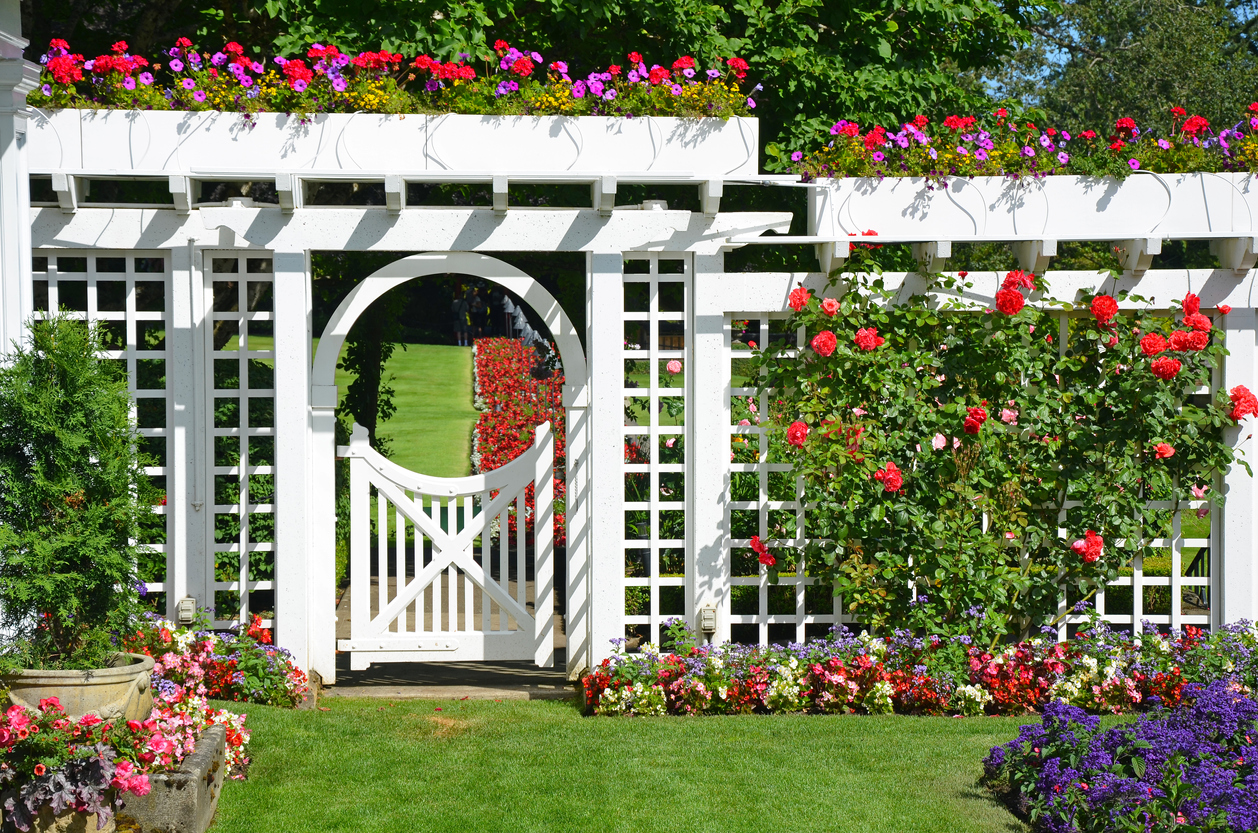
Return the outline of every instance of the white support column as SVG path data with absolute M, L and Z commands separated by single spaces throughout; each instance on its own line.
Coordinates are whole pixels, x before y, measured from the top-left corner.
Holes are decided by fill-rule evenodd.
M 167 512 L 171 514 L 167 544 L 166 615 L 173 619 L 178 600 L 192 595 L 202 607 L 213 604 L 213 594 L 205 585 L 207 555 L 206 519 L 210 513 L 205 507 L 203 484 L 210 461 L 206 459 L 205 426 L 205 402 L 199 392 L 204 383 L 206 358 L 203 351 L 205 335 L 202 329 L 203 308 L 200 302 L 204 290 L 198 262 L 201 258 L 190 240 L 187 245 L 171 249 L 170 311 L 171 319 L 167 333 L 171 348 L 167 376 L 172 404 L 167 443 L 168 495 Z
M 38 83 L 40 70 L 38 66 L 22 60 L 21 55 L 28 42 L 21 37 L 20 17 L 16 0 L 7 0 L 0 4 L 0 354 L 8 351 L 12 343 L 22 339 L 26 320 L 34 313 L 31 277 L 30 201 L 26 148 L 28 112 L 25 97 Z
M 590 470 L 588 511 L 591 582 L 590 593 L 592 615 L 590 633 L 591 664 L 596 664 L 611 653 L 610 639 L 624 637 L 624 490 L 623 329 L 622 322 L 624 309 L 623 258 L 620 252 L 590 253 L 587 257 L 587 344 L 590 387 Z
M 310 668 L 308 630 L 312 618 L 311 599 L 310 529 L 308 510 L 310 481 L 310 452 L 311 293 L 308 253 L 275 251 L 273 255 L 275 311 L 275 383 L 276 479 L 276 643 L 291 651 L 301 668 Z
M 588 510 L 590 499 L 590 483 L 588 386 L 583 379 L 580 387 L 569 381 L 564 393 L 567 405 L 565 426 L 566 436 L 566 546 L 565 550 L 566 572 L 565 632 L 566 640 L 566 670 L 569 679 L 573 679 L 584 670 L 591 667 L 591 626 L 590 592 L 591 557 Z
M 1219 573 L 1215 583 L 1221 598 L 1211 599 L 1211 608 L 1219 623 L 1232 623 L 1241 619 L 1258 620 L 1258 482 L 1241 466 L 1235 462 L 1223 477 L 1226 503 L 1216 522 L 1221 524 L 1221 553 L 1218 561 Z M 1258 358 L 1255 335 L 1258 325 L 1258 309 L 1238 307 L 1221 320 L 1227 331 L 1228 356 L 1223 367 L 1223 384 L 1225 391 L 1242 384 L 1253 390 L 1258 386 Z M 1255 466 L 1258 418 L 1248 417 L 1236 427 L 1225 430 L 1227 439 L 1244 454 L 1251 466 Z
M 697 610 L 709 605 L 717 609 L 715 641 L 722 642 L 730 639 L 729 608 L 730 569 L 726 557 L 725 507 L 729 492 L 730 417 L 729 410 L 730 395 L 725 347 L 725 308 L 730 301 L 723 287 L 723 253 L 694 256 L 693 306 L 691 365 L 687 380 L 693 427 L 688 444 L 687 471 L 689 552 L 693 559 L 686 569 L 692 601 L 687 618 L 692 626 L 697 626 Z
M 335 411 L 338 400 L 338 391 L 335 385 L 311 387 L 311 510 L 307 560 L 309 596 L 309 670 L 317 672 L 325 684 L 333 684 L 336 678 L 336 578 L 335 574 L 336 522 L 335 469 L 336 464 Z

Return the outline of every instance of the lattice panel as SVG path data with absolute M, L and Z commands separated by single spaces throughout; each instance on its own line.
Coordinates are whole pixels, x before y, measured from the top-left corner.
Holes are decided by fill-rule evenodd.
M 624 404 L 625 422 L 624 585 L 626 638 L 659 642 L 661 621 L 686 615 L 686 479 L 688 332 L 688 274 L 692 264 L 687 255 L 635 254 L 624 257 Z
M 108 359 L 124 363 L 143 450 L 154 464 L 144 469 L 165 496 L 168 472 L 173 471 L 169 445 L 170 405 L 166 372 L 171 353 L 167 341 L 168 316 L 171 305 L 169 260 L 164 252 L 36 249 L 32 261 L 34 307 L 37 318 L 59 309 L 98 326 Z M 171 519 L 164 497 L 154 511 L 167 519 L 145 544 L 154 552 L 143 556 L 138 566 L 148 594 L 145 601 L 156 610 L 166 614 L 166 584 L 169 566 L 168 542 Z
M 757 376 L 749 361 L 753 347 L 781 350 L 792 356 L 804 346 L 803 331 L 791 332 L 785 328 L 785 316 L 765 314 L 757 317 L 727 317 L 725 325 L 726 370 L 730 384 L 730 490 L 725 521 L 728 530 L 731 640 L 744 643 L 801 642 L 807 638 L 824 636 L 841 619 L 841 605 L 830 586 L 821 584 L 805 574 L 783 571 L 776 586 L 769 584 L 767 570 L 751 547 L 751 536 L 758 536 L 782 563 L 795 560 L 795 551 L 804 545 L 803 479 L 791 476 L 791 465 L 783 454 L 780 434 L 771 441 L 766 418 L 771 404 L 768 392 L 756 392 Z
M 252 252 L 206 252 L 205 261 L 206 280 L 211 284 L 211 305 L 206 332 L 212 390 L 210 400 L 213 511 L 214 601 L 216 626 L 223 627 L 247 620 L 252 613 L 261 613 L 268 628 L 274 613 L 275 541 L 274 297 L 271 257 Z

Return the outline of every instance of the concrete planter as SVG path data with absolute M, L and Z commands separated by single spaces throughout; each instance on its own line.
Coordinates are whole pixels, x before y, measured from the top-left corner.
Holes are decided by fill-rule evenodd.
M 154 665 L 152 657 L 136 654 L 118 654 L 114 667 L 86 670 L 24 670 L 4 677 L 3 684 L 9 688 L 8 697 L 10 703 L 37 710 L 40 699 L 56 697 L 72 720 L 77 720 L 85 714 L 92 713 L 104 719 L 146 720 L 153 708 L 153 697 L 150 688 L 150 678 Z
M 54 814 L 50 805 L 46 805 L 35 818 L 31 828 L 34 833 L 113 833 L 116 829 L 115 819 L 111 817 L 107 819 L 103 827 L 98 828 L 98 816 L 94 813 L 82 813 L 71 810 L 66 810 L 58 814 Z
M 213 819 L 226 774 L 226 729 L 219 724 L 207 729 L 198 741 L 193 753 L 184 759 L 179 771 L 150 776 L 151 792 L 145 796 L 127 795 L 123 809 L 118 814 L 119 821 L 138 829 L 143 833 L 204 833 Z

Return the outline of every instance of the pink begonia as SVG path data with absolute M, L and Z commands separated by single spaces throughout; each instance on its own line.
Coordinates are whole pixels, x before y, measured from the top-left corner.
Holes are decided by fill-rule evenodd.
M 1001 421 L 1007 424 L 1017 426 L 1018 411 L 1007 408 L 1003 408 L 1001 412 L 1000 417 Z
M 937 433 L 933 439 L 932 444 L 934 449 L 941 450 L 947 445 L 947 439 L 942 433 Z

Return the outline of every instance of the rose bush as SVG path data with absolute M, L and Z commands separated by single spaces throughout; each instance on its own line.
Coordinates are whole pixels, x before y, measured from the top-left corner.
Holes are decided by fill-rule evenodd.
M 851 272 L 818 298 L 801 288 L 792 293 L 787 331 L 801 327 L 813 346 L 793 352 L 776 348 L 750 351 L 770 407 L 772 453 L 804 478 L 808 545 L 801 550 L 778 549 L 768 576 L 803 569 L 840 593 L 849 613 L 874 627 L 911 627 L 946 635 L 963 633 L 991 644 L 1061 622 L 1057 603 L 1064 588 L 1071 603 L 1090 596 L 1169 531 L 1170 512 L 1145 509 L 1153 499 L 1177 506 L 1234 459 L 1223 429 L 1257 409 L 1258 401 L 1241 385 L 1208 404 L 1194 398 L 1225 353 L 1215 325 L 1223 310 L 1204 315 L 1195 296 L 1184 298 L 1182 321 L 1126 295 L 1086 297 L 1063 331 L 1065 344 L 1054 343 L 1060 324 L 1049 308 L 1025 303 L 1024 292 L 1044 288 L 1043 279 L 1013 270 L 999 291 L 1012 297 L 995 310 L 971 309 L 954 294 L 971 286 L 960 278 L 936 277 L 932 288 L 952 292 L 892 299 L 869 249 L 854 247 Z M 771 530 L 769 539 L 794 539 L 794 530 Z M 980 619 L 965 613 L 974 608 L 990 614 Z M 1204 498 L 1218 506 L 1217 489 Z

